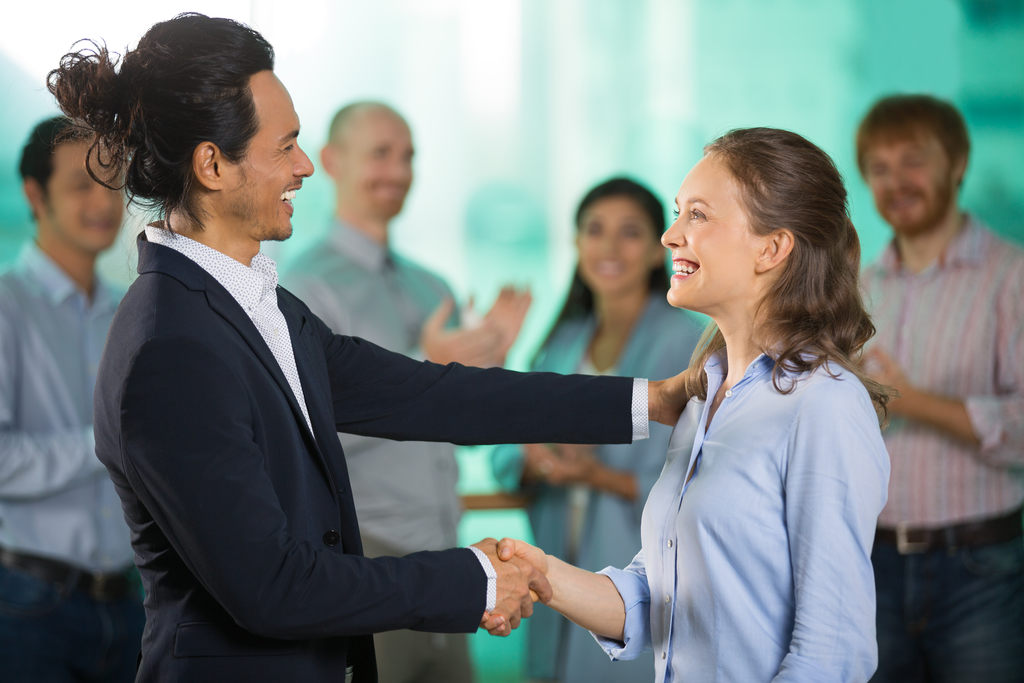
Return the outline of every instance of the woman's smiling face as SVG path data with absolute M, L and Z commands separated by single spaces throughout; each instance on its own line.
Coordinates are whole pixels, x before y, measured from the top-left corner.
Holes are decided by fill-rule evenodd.
M 662 243 L 671 253 L 673 273 L 667 298 L 671 305 L 707 314 L 713 318 L 728 317 L 735 312 L 754 309 L 762 294 L 756 268 L 757 258 L 763 247 L 763 238 L 751 232 L 749 217 L 743 202 L 739 185 L 723 161 L 712 154 L 701 159 L 686 176 L 676 198 L 677 218 L 662 237 Z
M 613 195 L 594 201 L 581 215 L 576 239 L 580 277 L 597 296 L 613 296 L 647 291 L 653 268 L 664 268 L 664 251 L 657 237 L 657 230 L 644 210 L 629 196 Z

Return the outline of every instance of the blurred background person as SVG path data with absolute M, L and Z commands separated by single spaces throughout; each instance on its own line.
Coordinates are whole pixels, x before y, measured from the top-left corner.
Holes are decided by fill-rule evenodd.
M 1024 550 L 1021 519 L 1024 484 L 1020 469 L 1024 462 L 1024 250 L 995 236 L 978 218 L 960 208 L 958 198 L 968 161 L 969 141 L 964 119 L 950 103 L 925 95 L 894 95 L 876 101 L 862 121 L 856 137 L 857 161 L 880 214 L 891 227 L 894 239 L 863 275 L 863 287 L 878 333 L 867 357 L 867 367 L 876 379 L 899 390 L 889 405 L 891 420 L 883 436 L 893 464 L 888 503 L 880 515 L 873 557 L 877 585 L 879 662 L 875 681 L 910 683 L 921 681 L 1020 681 L 1024 675 Z
M 391 350 L 437 362 L 481 366 L 502 365 L 529 308 L 530 295 L 505 288 L 491 309 L 477 325 L 460 327 L 452 293 L 444 281 L 426 269 L 395 254 L 389 243 L 389 224 L 402 210 L 413 179 L 413 144 L 409 126 L 401 115 L 384 103 L 365 101 L 345 105 L 332 120 L 327 143 L 321 151 L 321 163 L 336 185 L 336 213 L 327 235 L 291 262 L 283 282 L 337 333 L 362 337 Z M 456 545 L 460 503 L 456 490 L 458 470 L 451 443 L 400 442 L 342 433 L 341 438 L 354 493 L 364 551 L 367 556 L 399 556 L 422 550 L 439 550 Z M 465 634 L 438 634 L 402 630 L 374 635 L 380 680 L 387 683 L 467 682 L 474 680 Z
M 664 207 L 652 192 L 632 179 L 617 177 L 597 185 L 584 196 L 576 213 L 576 247 L 578 262 L 564 306 L 531 367 L 535 370 L 569 373 L 659 376 L 675 373 L 686 366 L 701 333 L 697 316 L 673 308 L 665 299 L 669 286 L 664 248 L 660 241 L 665 225 Z M 590 570 L 627 565 L 640 544 L 640 518 L 647 495 L 663 467 L 671 429 L 653 424 L 649 440 L 628 445 L 587 446 L 544 444 L 498 447 L 491 456 L 495 476 L 506 489 L 521 489 L 531 497 L 528 514 L 537 544 L 551 553 Z M 654 660 L 650 652 L 633 661 L 614 664 L 595 646 L 591 635 L 548 608 L 538 607 L 529 625 L 527 673 L 534 680 L 588 683 L 650 680 Z
M 15 264 L 0 276 L 0 654 L 4 681 L 134 681 L 144 617 L 127 529 L 113 485 L 96 455 L 93 433 L 93 390 L 101 351 L 121 293 L 109 286 L 95 272 L 96 259 L 117 237 L 124 209 L 122 194 L 96 183 L 85 170 L 89 141 L 77 136 L 68 118 L 54 117 L 37 124 L 24 146 L 19 166 L 23 187 L 36 227 L 35 238 L 24 245 Z

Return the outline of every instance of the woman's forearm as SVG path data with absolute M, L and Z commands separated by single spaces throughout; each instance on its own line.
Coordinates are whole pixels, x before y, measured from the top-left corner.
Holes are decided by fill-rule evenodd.
M 578 568 L 549 555 L 547 577 L 553 589 L 553 598 L 547 605 L 582 627 L 605 637 L 621 641 L 624 637 L 625 609 L 623 601 L 613 582 L 606 576 Z
M 615 469 L 599 464 L 588 478 L 586 483 L 593 489 L 614 495 L 631 502 L 635 500 L 637 495 L 636 479 L 633 473 Z

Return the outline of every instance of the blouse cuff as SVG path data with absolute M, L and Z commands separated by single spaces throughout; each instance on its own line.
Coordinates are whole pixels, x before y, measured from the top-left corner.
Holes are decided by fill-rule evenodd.
M 649 599 L 649 593 L 646 577 L 612 567 L 608 567 L 597 573 L 610 577 L 621 597 L 625 606 L 624 641 L 619 641 L 590 632 L 598 644 L 612 660 L 630 660 L 636 658 L 650 647 L 651 641 Z

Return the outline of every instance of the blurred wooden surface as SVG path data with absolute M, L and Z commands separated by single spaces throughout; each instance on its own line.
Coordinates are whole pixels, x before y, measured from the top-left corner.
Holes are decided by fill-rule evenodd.
M 462 504 L 465 510 L 487 510 L 502 509 L 525 508 L 529 501 L 528 497 L 520 494 L 503 492 L 498 493 L 465 495 L 461 496 Z

